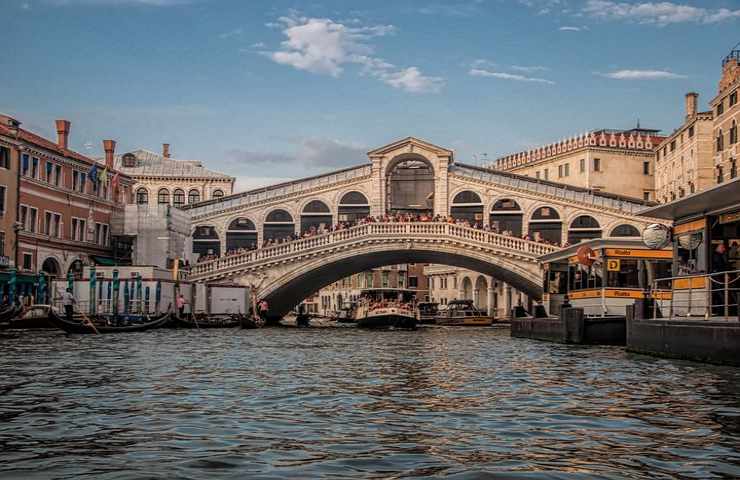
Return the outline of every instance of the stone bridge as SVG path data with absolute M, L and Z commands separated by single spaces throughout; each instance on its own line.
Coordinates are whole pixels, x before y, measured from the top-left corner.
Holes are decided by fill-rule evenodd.
M 649 202 L 534 178 L 454 163 L 453 151 L 410 137 L 368 152 L 370 163 L 318 176 L 258 189 L 185 207 L 193 224 L 193 255 L 220 254 L 228 250 L 260 247 L 245 254 L 197 264 L 191 273 L 194 281 L 226 280 L 251 282 L 256 276 L 267 275 L 261 294 L 297 302 L 309 294 L 344 276 L 382 265 L 411 262 L 447 264 L 469 268 L 496 276 L 537 298 L 542 291 L 535 256 L 550 251 L 553 247 L 514 238 L 526 234 L 556 243 L 575 242 L 588 238 L 637 235 L 650 220 L 636 215 Z M 271 247 L 261 247 L 266 239 L 280 238 L 344 221 L 352 222 L 365 216 L 399 212 L 449 216 L 483 224 L 510 235 L 500 235 L 449 224 L 422 223 L 394 224 L 369 224 Z

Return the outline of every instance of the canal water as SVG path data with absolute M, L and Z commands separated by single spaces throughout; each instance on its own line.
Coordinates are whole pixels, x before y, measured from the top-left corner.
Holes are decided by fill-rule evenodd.
M 439 477 L 458 479 L 493 478 L 740 478 L 740 369 L 658 359 L 624 353 L 621 348 L 568 346 L 510 338 L 506 330 L 429 328 L 414 332 L 371 332 L 352 329 L 275 329 L 255 330 L 169 331 L 101 336 L 66 336 L 55 331 L 0 333 L 0 478 L 30 479 L 410 478 Z

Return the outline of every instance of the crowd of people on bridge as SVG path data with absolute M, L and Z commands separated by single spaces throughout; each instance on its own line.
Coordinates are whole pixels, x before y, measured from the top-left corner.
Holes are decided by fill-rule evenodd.
M 329 233 L 345 230 L 360 225 L 375 223 L 415 223 L 422 222 L 453 224 L 484 231 L 560 247 L 570 246 L 567 242 L 562 245 L 557 242 L 551 242 L 544 238 L 537 231 L 533 237 L 527 233 L 517 236 L 511 230 L 505 229 L 500 231 L 495 225 L 488 225 L 479 220 L 472 220 L 465 218 L 456 218 L 450 215 L 437 215 L 402 213 L 373 216 L 358 217 L 352 221 L 341 221 L 333 225 L 312 225 L 301 234 L 295 233 L 281 237 L 271 237 L 264 240 L 261 247 L 265 248 L 285 244 L 298 240 L 310 238 Z M 257 245 L 254 241 L 249 246 L 230 249 L 220 256 L 212 254 L 202 255 L 198 258 L 198 263 L 225 257 L 241 255 L 257 249 Z

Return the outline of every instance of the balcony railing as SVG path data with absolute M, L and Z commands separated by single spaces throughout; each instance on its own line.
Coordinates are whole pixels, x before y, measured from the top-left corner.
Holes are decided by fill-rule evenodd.
M 657 300 L 653 304 L 652 316 L 654 319 L 663 316 L 671 319 L 682 318 L 687 319 L 726 320 L 739 321 L 738 312 L 738 300 L 740 289 L 740 270 L 692 276 L 672 277 L 654 280 L 652 287 L 654 292 L 662 291 L 660 295 L 655 296 Z
M 533 258 L 556 251 L 558 247 L 551 245 L 450 223 L 409 222 L 407 223 L 369 223 L 312 237 L 254 250 L 240 254 L 222 257 L 217 259 L 195 264 L 190 273 L 191 279 L 201 277 L 263 261 L 286 258 L 328 246 L 334 246 L 367 239 L 425 240 L 431 238 L 462 240 L 466 243 L 500 249 L 527 255 Z

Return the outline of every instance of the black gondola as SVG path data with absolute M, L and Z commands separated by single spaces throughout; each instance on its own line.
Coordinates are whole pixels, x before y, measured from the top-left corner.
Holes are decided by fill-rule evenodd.
M 116 317 L 110 316 L 93 316 L 90 320 L 94 322 L 94 327 L 85 321 L 75 321 L 69 322 L 64 316 L 59 314 L 54 308 L 49 308 L 49 319 L 54 325 L 68 333 L 87 334 L 102 333 L 119 333 L 139 332 L 162 327 L 170 320 L 170 312 L 164 313 L 156 317 L 152 317 L 147 315 L 121 315 Z
M 189 314 L 181 317 L 177 315 L 173 315 L 170 325 L 176 328 L 197 328 L 202 329 L 225 328 L 234 328 L 242 325 L 244 315 L 240 314 L 216 315 L 209 316 L 205 314 Z
M 0 328 L 9 328 L 13 319 L 21 313 L 23 309 L 20 305 L 9 305 L 4 308 L 0 310 Z

